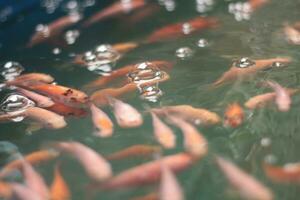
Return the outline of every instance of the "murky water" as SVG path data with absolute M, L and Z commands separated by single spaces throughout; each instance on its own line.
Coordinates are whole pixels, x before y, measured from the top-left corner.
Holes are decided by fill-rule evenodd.
M 15 76 L 24 69 L 23 73 L 38 72 L 49 74 L 55 77 L 55 82 L 69 87 L 80 88 L 100 76 L 105 76 L 112 70 L 131 64 L 141 63 L 153 60 L 164 60 L 174 62 L 174 66 L 169 73 L 170 79 L 161 83 L 142 87 L 126 101 L 142 112 L 144 117 L 144 123 L 140 128 L 124 129 L 116 126 L 113 136 L 109 138 L 100 138 L 93 135 L 94 129 L 90 117 L 81 118 L 71 117 L 66 118 L 68 124 L 66 128 L 55 130 L 41 129 L 28 135 L 26 129 L 30 125 L 30 121 L 26 119 L 20 122 L 9 122 L 0 124 L 1 140 L 0 151 L 1 158 L 0 163 L 4 165 L 18 153 L 25 154 L 35 151 L 52 141 L 62 141 L 71 140 L 81 142 L 105 155 L 135 144 L 157 144 L 153 136 L 152 120 L 145 110 L 151 107 L 185 104 L 208 109 L 217 113 L 221 116 L 229 103 L 238 102 L 242 105 L 251 97 L 270 90 L 258 85 L 262 80 L 272 79 L 289 88 L 299 88 L 300 80 L 299 46 L 289 44 L 282 33 L 284 23 L 293 23 L 300 20 L 299 1 L 293 0 L 275 0 L 253 12 L 244 2 L 225 0 L 206 1 L 194 0 L 171 0 L 159 1 L 160 9 L 154 14 L 139 21 L 130 14 L 103 21 L 87 28 L 83 28 L 77 24 L 73 24 L 61 33 L 57 40 L 28 48 L 24 48 L 37 27 L 44 32 L 48 27 L 42 26 L 68 13 L 80 12 L 84 19 L 108 5 L 110 1 L 73 0 L 69 1 L 52 1 L 44 0 L 42 5 L 29 6 L 23 13 L 11 18 L 0 18 L 0 58 L 3 81 Z M 295 94 L 290 112 L 278 112 L 275 107 L 252 111 L 246 110 L 246 121 L 238 128 L 226 128 L 221 124 L 216 126 L 199 128 L 209 142 L 209 155 L 178 175 L 178 179 L 183 188 L 187 200 L 214 199 L 239 199 L 231 191 L 228 183 L 214 163 L 213 156 L 217 154 L 229 159 L 272 189 L 277 200 L 297 200 L 300 194 L 299 185 L 273 184 L 265 175 L 262 169 L 262 160 L 267 159 L 276 160 L 276 164 L 299 162 L 300 140 L 299 130 L 300 118 L 300 96 Z M 190 19 L 197 16 L 211 16 L 219 19 L 220 24 L 217 28 L 193 34 L 174 40 L 150 44 L 143 44 L 121 56 L 107 45 L 131 41 L 142 42 L 154 30 L 169 24 Z M 251 67 L 253 59 L 266 59 L 276 57 L 290 57 L 293 61 L 283 68 L 282 63 L 274 63 L 271 69 L 259 72 L 249 81 L 239 81 L 214 89 L 209 88 L 233 63 L 240 68 Z M 62 172 L 72 191 L 72 199 L 84 199 L 90 193 L 86 187 L 89 181 L 75 160 L 67 156 L 59 158 L 62 165 Z M 98 191 L 93 199 L 104 199 L 109 200 L 128 199 L 157 190 L 158 183 L 153 185 L 110 191 Z M 136 158 L 111 162 L 115 174 L 128 168 L 155 159 L 154 157 Z M 37 167 L 38 171 L 44 175 L 48 184 L 52 182 L 54 161 Z M 162 151 L 164 155 L 182 151 L 183 138 L 179 129 L 172 127 L 177 136 L 177 145 L 175 149 Z M 84 55 L 87 66 L 75 65 L 73 61 L 78 54 Z M 11 89 L 2 89 L 0 96 L 2 101 L 7 100 L 7 95 L 12 93 Z M 193 27 L 188 24 L 183 24 L 183 34 L 188 34 Z M 134 75 L 133 82 L 136 77 L 149 78 L 146 71 Z M 0 1 L 0 17 L 8 11 Z M 113 120 L 111 109 L 103 108 Z M 157 77 L 156 71 L 150 71 L 152 76 Z M 12 65 L 17 67 L 12 70 Z

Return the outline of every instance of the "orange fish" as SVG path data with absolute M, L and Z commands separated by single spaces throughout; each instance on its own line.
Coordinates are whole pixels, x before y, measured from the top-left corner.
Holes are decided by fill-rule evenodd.
M 159 200 L 159 195 L 155 192 L 151 192 L 153 193 L 150 193 L 146 195 L 133 198 L 130 200 Z
M 143 157 L 156 154 L 161 152 L 161 148 L 159 146 L 147 145 L 134 145 L 129 147 L 115 153 L 111 154 L 105 157 L 109 160 L 117 160 L 126 159 L 134 157 Z
M 175 106 L 166 106 L 161 108 L 157 108 L 151 109 L 154 113 L 160 116 L 164 116 L 169 115 L 175 116 L 179 118 L 181 118 L 189 122 L 197 125 L 200 124 L 205 126 L 209 126 L 217 124 L 221 122 L 221 118 L 215 113 L 205 109 L 201 108 L 196 108 L 189 105 L 177 105 Z
M 2 182 L 1 180 L 0 185 L 0 197 L 4 198 L 5 199 L 10 199 L 12 197 L 13 193 L 12 187 L 10 183 Z
M 264 163 L 263 166 L 264 171 L 267 177 L 271 179 L 272 181 L 280 183 L 294 183 L 299 184 L 300 182 L 300 163 L 294 163 L 286 164 L 286 165 L 282 167 L 278 166 L 274 166 L 270 164 L 266 163 Z
M 214 18 L 197 17 L 195 18 L 185 22 L 181 22 L 169 25 L 155 31 L 147 38 L 147 42 L 151 43 L 154 42 L 165 40 L 175 39 L 190 34 L 201 31 L 202 30 L 210 28 L 214 28 L 218 25 L 218 21 Z M 186 31 L 184 30 L 187 29 Z
M 17 183 L 12 183 L 10 184 L 13 192 L 12 197 L 12 199 L 23 200 L 42 200 L 46 198 L 42 197 L 38 194 L 38 193 L 31 189 L 27 186 Z
M 180 128 L 184 136 L 184 144 L 186 151 L 196 158 L 201 158 L 207 154 L 208 152 L 208 143 L 204 136 L 192 125 L 189 123 L 179 118 L 173 116 L 169 116 L 168 119 L 170 119 L 172 123 Z
M 171 200 L 169 199 L 176 200 L 185 200 L 184 195 L 181 187 L 176 179 L 175 175 L 173 173 L 169 168 L 169 167 L 162 163 L 162 172 L 159 190 L 159 194 L 160 200 Z
M 42 83 L 52 83 L 54 80 L 55 79 L 51 76 L 47 74 L 39 73 L 28 73 L 19 76 L 12 80 L 6 82 L 5 84 L 8 86 L 21 86 L 19 87 L 26 86 L 31 84 Z
M 157 115 L 152 112 L 151 111 L 152 119 L 152 123 L 154 131 L 154 135 L 157 141 L 165 148 L 170 149 L 175 147 L 176 143 L 176 136 L 170 127 L 169 127 L 157 117 Z
M 271 103 L 275 101 L 276 97 L 276 93 L 274 92 L 270 92 L 272 93 L 266 93 L 252 97 L 243 105 L 249 109 L 255 109 L 262 108 Z M 289 95 L 293 95 L 300 91 L 297 89 L 286 89 L 289 94 Z
M 127 187 L 139 186 L 153 183 L 159 181 L 161 177 L 161 161 L 167 166 L 174 172 L 178 172 L 183 170 L 189 167 L 193 164 L 194 160 L 190 155 L 183 153 L 172 155 L 164 157 L 160 160 L 152 161 L 132 168 L 124 171 L 100 185 L 93 185 L 97 188 L 108 189 L 115 189 Z
M 240 196 L 246 199 L 261 200 L 270 200 L 274 199 L 273 194 L 267 187 L 262 184 L 257 180 L 256 179 L 245 172 L 232 163 L 220 157 L 216 157 L 216 161 L 218 166 L 221 170 L 233 188 L 234 188 L 239 192 Z
M 0 178 L 2 178 L 9 175 L 9 174 L 15 170 L 21 169 L 23 159 L 32 165 L 40 164 L 41 163 L 52 160 L 58 157 L 59 153 L 57 151 L 51 150 L 41 150 L 29 154 L 25 156 L 21 159 L 14 160 L 7 164 L 1 169 L 0 174 Z
M 51 187 L 50 192 L 51 196 L 51 200 L 67 200 L 71 199 L 71 195 L 68 184 L 67 184 L 62 175 L 60 171 L 60 167 L 58 163 L 55 167 L 54 174 L 54 178 Z
M 28 118 L 29 118 L 37 122 L 46 128 L 53 129 L 60 129 L 66 126 L 67 124 L 63 116 L 61 116 L 53 112 L 46 110 L 42 108 L 36 107 L 29 107 L 31 108 L 27 108 L 22 114 Z
M 113 133 L 113 123 L 106 113 L 97 107 L 93 104 L 90 104 L 90 109 L 92 116 L 92 120 L 94 125 L 97 130 L 95 133 L 96 136 L 105 137 L 110 137 Z
M 54 147 L 64 152 L 73 156 L 82 166 L 87 174 L 93 181 L 100 182 L 109 179 L 112 175 L 112 170 L 110 165 L 102 156 L 92 149 L 87 146 L 82 144 L 78 142 L 58 142 L 51 145 Z
M 226 109 L 224 116 L 224 124 L 225 126 L 229 126 L 233 128 L 235 128 L 239 126 L 243 123 L 244 119 L 244 112 L 242 107 L 236 102 L 235 103 L 229 104 Z
M 146 5 L 146 1 L 144 0 L 133 0 L 129 1 L 118 1 L 113 4 L 110 6 L 100 11 L 93 15 L 89 18 L 83 23 L 83 27 L 87 27 L 93 25 L 93 24 L 101 21 L 107 18 L 116 16 L 130 12 L 138 9 Z
M 141 126 L 143 123 L 143 118 L 141 114 L 135 108 L 128 104 L 120 100 L 110 97 L 108 97 L 111 105 L 112 106 L 114 115 L 119 126 L 123 128 L 129 128 Z
M 296 45 L 300 45 L 300 29 L 299 24 L 291 25 L 286 24 L 283 29 L 283 31 L 287 40 L 290 44 Z
M 98 79 L 90 83 L 85 86 L 86 89 L 92 90 L 104 87 L 107 87 L 109 83 L 113 82 L 118 81 L 123 78 L 124 80 L 128 78 L 127 77 L 126 75 L 131 72 L 137 70 L 140 63 L 137 64 L 129 65 L 123 67 L 119 69 L 117 69 L 111 72 L 110 75 L 106 76 L 102 76 Z M 160 70 L 164 71 L 168 71 L 173 67 L 173 63 L 167 61 L 157 60 L 153 60 L 155 61 L 150 61 L 148 62 L 152 64 L 151 66 L 155 67 Z
M 252 10 L 256 10 L 260 8 L 265 5 L 265 4 L 270 2 L 270 0 L 248 0 L 249 3 L 252 9 Z
M 81 108 L 73 107 L 66 105 L 62 103 L 54 102 L 56 103 L 52 106 L 47 108 L 47 109 L 60 115 L 66 116 L 70 116 L 83 117 L 87 115 L 87 111 L 85 109 Z
M 109 104 L 109 102 L 107 98 L 107 96 L 118 98 L 124 98 L 125 95 L 131 94 L 135 91 L 137 90 L 137 85 L 134 83 L 129 83 L 131 84 L 126 84 L 126 85 L 120 88 L 110 88 L 99 90 L 93 93 L 90 97 L 91 101 L 97 106 L 101 107 Z
M 17 91 L 27 97 L 34 101 L 37 105 L 39 107 L 46 108 L 50 107 L 54 105 L 54 103 L 51 99 L 51 98 L 44 96 L 28 90 L 20 88 L 17 88 Z
M 42 84 L 32 85 L 28 86 L 28 89 L 32 90 L 49 97 L 55 101 L 71 106 L 77 107 L 81 107 L 85 105 L 88 101 L 89 99 L 87 95 L 83 92 L 75 89 L 63 86 L 50 84 L 44 84 L 40 83 Z
M 267 69 L 272 67 L 273 64 L 277 62 L 282 63 L 290 63 L 292 59 L 286 58 L 270 58 L 272 59 L 255 60 L 253 61 L 253 65 L 246 67 L 237 67 L 235 63 L 231 66 L 231 68 L 222 75 L 218 80 L 213 83 L 214 88 L 215 87 L 231 82 L 238 80 L 242 80 L 249 77 L 249 76 L 253 75 L 259 71 Z
M 78 22 L 81 18 L 82 17 L 78 14 L 73 14 L 65 16 L 64 16 L 47 25 L 42 25 L 42 30 L 39 31 L 39 30 L 35 32 L 28 43 L 26 47 L 32 47 L 34 46 L 45 42 L 52 38 L 59 36 L 66 28 Z

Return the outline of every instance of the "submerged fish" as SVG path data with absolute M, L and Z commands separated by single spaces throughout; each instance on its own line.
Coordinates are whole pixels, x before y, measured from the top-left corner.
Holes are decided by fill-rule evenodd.
M 250 5 L 252 10 L 254 11 L 260 8 L 271 1 L 272 0 L 248 0 L 248 1 Z
M 113 123 L 106 113 L 99 108 L 94 105 L 95 104 L 90 104 L 90 109 L 92 116 L 92 120 L 95 128 L 97 129 L 95 133 L 96 136 L 105 137 L 110 137 L 113 133 Z
M 97 188 L 108 189 L 115 189 L 127 187 L 139 186 L 156 182 L 160 180 L 161 176 L 161 161 L 167 166 L 174 172 L 178 172 L 183 170 L 187 168 L 193 164 L 194 160 L 190 155 L 183 153 L 179 153 L 177 154 L 164 157 L 160 160 L 152 161 L 132 168 L 124 171 L 107 181 L 100 185 L 93 186 Z
M 283 64 L 291 62 L 291 59 L 287 58 L 270 58 L 272 59 L 254 60 L 255 61 L 250 60 L 248 61 L 249 65 L 243 65 L 239 63 L 237 67 L 237 63 L 234 63 L 229 70 L 224 73 L 218 80 L 213 83 L 214 88 L 215 87 L 231 82 L 238 80 L 242 80 L 252 75 L 253 75 L 259 71 L 271 68 L 274 63 L 283 63 Z
M 220 157 L 216 157 L 216 160 L 217 164 L 231 185 L 231 186 L 237 190 L 241 197 L 251 200 L 270 200 L 274 199 L 273 194 L 267 187 L 260 183 L 260 182 L 250 175 L 243 171 L 232 163 Z
M 22 87 L 33 84 L 46 83 L 52 83 L 54 80 L 55 79 L 51 76 L 47 74 L 39 73 L 28 73 L 19 76 L 12 80 L 6 82 L 4 83 L 8 86 L 18 86 Z
M 58 164 L 55 165 L 54 174 L 54 178 L 50 189 L 51 199 L 52 200 L 69 200 L 71 199 L 71 195 L 68 184 L 67 184 L 62 175 L 60 169 L 60 165 Z
M 27 97 L 34 101 L 38 107 L 46 108 L 50 107 L 54 105 L 54 102 L 50 99 L 52 98 L 47 97 L 31 91 L 25 89 L 19 88 L 17 88 L 17 91 Z
M 57 142 L 51 145 L 54 147 L 63 152 L 71 155 L 78 160 L 78 161 L 82 166 L 87 174 L 93 181 L 100 182 L 109 179 L 112 175 L 112 170 L 110 165 L 102 156 L 92 149 L 87 146 L 82 144 L 78 142 Z
M 159 200 L 159 196 L 157 192 L 153 192 L 142 196 L 140 196 L 130 199 L 131 200 Z
M 87 115 L 87 111 L 85 109 L 76 107 L 69 106 L 62 103 L 55 102 L 55 104 L 50 107 L 47 108 L 47 110 L 49 110 L 63 116 L 70 116 L 83 117 Z
M 244 119 L 244 112 L 242 107 L 236 102 L 231 104 L 230 103 L 227 107 L 224 116 L 225 114 L 224 124 L 225 126 L 229 126 L 233 128 L 235 128 L 239 126 L 243 123 Z
M 114 115 L 119 126 L 123 128 L 129 128 L 141 126 L 143 123 L 143 118 L 141 114 L 135 108 L 128 104 L 122 101 L 111 97 L 106 97 L 108 98 L 111 105 L 112 106 Z
M 23 200 L 44 200 L 46 199 L 42 197 L 37 193 L 33 190 L 31 189 L 27 186 L 17 183 L 12 183 L 11 186 L 13 194 L 12 195 L 12 199 Z
M 165 123 L 161 121 L 155 113 L 151 112 L 152 118 L 152 123 L 154 135 L 157 141 L 165 148 L 170 149 L 175 147 L 176 145 L 176 136 L 169 126 L 168 128 L 168 126 Z
M 24 160 L 32 165 L 34 165 L 45 162 L 50 161 L 58 157 L 59 153 L 57 151 L 53 150 L 41 150 L 28 154 L 20 159 L 14 160 L 10 162 L 3 167 L 2 168 L 0 172 L 0 178 L 2 178 L 9 175 L 9 174 L 15 170 L 21 169 L 22 165 L 22 163 Z
M 197 17 L 195 18 L 185 22 L 181 22 L 169 25 L 166 26 L 155 31 L 147 38 L 147 42 L 151 43 L 154 42 L 165 40 L 175 39 L 180 37 L 200 31 L 206 29 L 211 28 L 215 28 L 218 24 L 218 20 L 214 18 Z
M 291 25 L 285 24 L 283 30 L 283 31 L 287 40 L 290 44 L 299 45 L 300 45 L 300 29 L 299 22 L 293 25 Z
M 119 151 L 115 153 L 113 153 L 105 157 L 109 160 L 117 160 L 126 159 L 134 157 L 143 157 L 156 154 L 161 152 L 161 148 L 159 146 L 149 145 L 134 145 Z
M 290 163 L 283 166 L 284 167 L 278 166 L 274 166 L 268 163 L 264 163 L 263 166 L 264 171 L 267 177 L 273 181 L 275 182 L 282 183 L 293 183 L 300 184 L 300 163 Z
M 25 117 L 33 120 L 37 122 L 43 126 L 43 127 L 51 129 L 59 129 L 64 128 L 67 124 L 63 116 L 61 116 L 55 113 L 45 109 L 36 107 L 29 107 L 23 113 Z
M 177 105 L 175 106 L 166 106 L 161 108 L 157 108 L 151 109 L 154 113 L 160 116 L 164 116 L 169 115 L 175 116 L 181 118 L 194 124 L 200 124 L 205 126 L 209 126 L 217 124 L 221 122 L 221 118 L 215 113 L 205 109 L 201 108 L 196 108 L 189 105 Z
M 160 200 L 171 200 L 169 199 L 176 200 L 185 200 L 183 191 L 176 178 L 172 171 L 170 170 L 168 166 L 166 166 L 162 161 L 162 172 L 159 190 L 159 194 Z
M 93 24 L 101 21 L 107 18 L 116 16 L 130 12 L 138 9 L 146 5 L 147 2 L 144 0 L 133 0 L 125 1 L 119 0 L 121 1 L 118 1 L 106 8 L 100 11 L 93 15 L 85 21 L 83 23 L 83 27 L 87 27 L 92 25 Z
M 11 198 L 13 194 L 13 190 L 11 184 L 7 182 L 2 182 L 1 180 L 0 185 L 0 197 L 6 199 L 7 199 Z

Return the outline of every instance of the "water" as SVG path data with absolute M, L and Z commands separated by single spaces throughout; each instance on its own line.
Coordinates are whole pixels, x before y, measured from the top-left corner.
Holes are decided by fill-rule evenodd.
M 37 150 L 49 142 L 70 140 L 79 141 L 105 155 L 135 144 L 157 144 L 152 134 L 152 121 L 145 110 L 150 107 L 156 107 L 183 104 L 206 108 L 222 116 L 227 105 L 235 101 L 243 103 L 252 96 L 271 91 L 267 88 L 258 86 L 262 80 L 269 79 L 277 81 L 285 87 L 298 88 L 300 83 L 299 56 L 299 47 L 289 44 L 285 38 L 282 29 L 285 22 L 292 24 L 300 19 L 299 2 L 292 0 L 283 1 L 275 0 L 256 11 L 252 11 L 240 1 L 213 1 L 212 6 L 208 3 L 198 4 L 209 6 L 209 10 L 197 10 L 197 0 L 160 1 L 162 7 L 159 11 L 136 24 L 130 24 L 126 17 L 131 17 L 132 13 L 104 21 L 84 29 L 78 23 L 64 30 L 60 37 L 32 48 L 24 48 L 34 30 L 40 24 L 39 30 L 48 36 L 47 24 L 69 12 L 65 7 L 69 1 L 44 1 L 44 8 L 34 8 L 17 16 L 1 25 L 0 41 L 1 45 L 0 52 L 1 66 L 10 61 L 17 61 L 25 70 L 21 73 L 40 72 L 52 75 L 58 84 L 81 89 L 84 85 L 102 75 L 87 66 L 74 65 L 72 55 L 82 55 L 88 51 L 94 52 L 96 47 L 101 44 L 113 44 L 131 41 L 142 42 L 154 30 L 168 24 L 186 20 L 200 15 L 219 18 L 220 24 L 218 28 L 188 35 L 175 40 L 152 44 L 144 44 L 116 59 L 103 70 L 107 76 L 111 70 L 127 65 L 156 60 L 166 60 L 174 62 L 174 67 L 168 72 L 170 79 L 156 86 L 148 87 L 131 95 L 126 101 L 142 112 L 145 121 L 142 127 L 131 129 L 124 129 L 117 127 L 112 137 L 103 139 L 93 136 L 94 129 L 90 117 L 81 118 L 71 117 L 65 118 L 68 124 L 66 128 L 58 130 L 40 129 L 30 136 L 25 133 L 28 123 L 22 122 L 9 122 L 0 124 L 1 134 L 1 141 L 7 141 L 16 146 L 18 152 L 23 155 Z M 209 142 L 209 155 L 178 175 L 178 179 L 184 190 L 187 200 L 199 200 L 204 199 L 217 200 L 222 199 L 226 200 L 237 199 L 229 193 L 229 184 L 213 162 L 213 155 L 217 154 L 229 159 L 273 190 L 277 200 L 297 200 L 300 194 L 298 186 L 274 184 L 265 176 L 261 166 L 263 160 L 268 159 L 280 165 L 288 163 L 299 162 L 300 140 L 299 130 L 300 114 L 300 95 L 294 95 L 291 112 L 283 113 L 278 112 L 275 107 L 254 111 L 246 110 L 247 120 L 238 128 L 226 128 L 221 125 L 210 127 L 198 127 Z M 217 79 L 236 61 L 246 57 L 251 60 L 278 57 L 291 57 L 294 61 L 282 68 L 280 63 L 276 63 L 272 69 L 258 73 L 249 81 L 239 81 L 214 89 L 208 87 Z M 71 188 L 74 200 L 83 200 L 88 192 L 85 188 L 89 181 L 82 169 L 73 158 L 62 156 L 62 172 Z M 111 191 L 101 191 L 97 193 L 95 199 L 115 200 L 120 199 L 128 199 L 154 191 L 157 185 Z M 115 174 L 142 163 L 153 160 L 152 156 L 111 162 Z M 95 5 L 88 7 L 82 6 L 83 1 L 78 1 L 78 11 L 83 13 L 83 20 L 107 5 L 112 1 L 96 1 Z M 54 161 L 35 168 L 45 177 L 49 186 L 52 180 Z M 164 155 L 183 151 L 183 139 L 180 131 L 172 125 L 177 137 L 177 146 L 174 150 L 163 151 Z M 187 59 L 179 59 L 174 52 L 181 47 L 188 47 L 194 51 L 193 55 Z M 64 45 L 69 30 L 78 30 L 80 34 L 72 45 Z M 149 94 L 160 94 L 153 104 L 142 98 L 144 93 Z M 3 90 L 1 94 L 1 100 L 5 99 L 10 90 Z M 209 45 L 202 49 L 204 42 L 197 42 L 202 38 L 209 41 Z M 115 121 L 110 108 L 104 108 L 105 112 Z M 230 5 L 239 2 L 244 5 L 230 9 Z M 58 56 L 51 52 L 58 47 L 61 51 Z M 0 164 L 7 162 L 9 156 L 5 155 Z M 242 66 L 248 66 L 248 62 L 242 62 Z M 88 59 L 97 59 L 96 54 Z

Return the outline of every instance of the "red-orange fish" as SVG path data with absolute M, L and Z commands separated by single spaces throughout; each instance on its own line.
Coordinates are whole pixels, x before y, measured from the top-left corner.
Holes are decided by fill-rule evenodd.
M 110 137 L 113 133 L 113 123 L 106 113 L 99 108 L 94 105 L 95 104 L 90 104 L 90 109 L 92 117 L 92 120 L 95 127 L 97 129 L 95 133 L 96 136 L 105 137 Z
M 45 162 L 50 161 L 56 158 L 60 154 L 56 151 L 52 150 L 41 150 L 29 154 L 25 156 L 21 159 L 14 160 L 7 164 L 1 169 L 0 173 L 0 177 L 2 178 L 8 175 L 13 171 L 16 170 L 21 169 L 23 160 L 24 158 L 24 160 L 32 165 L 34 165 Z
M 270 164 L 266 163 L 264 163 L 263 166 L 264 171 L 267 177 L 271 179 L 272 181 L 280 183 L 294 183 L 299 184 L 300 182 L 300 163 L 292 163 L 284 165 L 283 167 L 279 166 L 274 166 Z
M 21 86 L 19 87 L 26 86 L 31 84 L 44 83 L 52 83 L 54 80 L 55 79 L 51 76 L 47 74 L 39 73 L 28 73 L 19 76 L 12 80 L 6 82 L 5 84 L 9 86 Z
M 0 197 L 6 199 L 8 199 L 12 197 L 13 193 L 12 187 L 10 183 L 2 182 L 1 180 L 0 185 Z
M 34 101 L 37 105 L 39 107 L 46 108 L 50 107 L 54 105 L 54 102 L 50 99 L 52 98 L 47 97 L 31 91 L 25 89 L 19 88 L 17 88 L 17 91 L 27 97 Z
M 160 153 L 161 149 L 159 146 L 147 145 L 134 145 L 107 156 L 105 157 L 109 160 L 118 160 L 135 157 L 143 157 Z
M 270 0 L 248 0 L 249 3 L 253 11 L 254 9 L 254 11 L 260 8 L 266 4 L 270 2 Z
M 154 135 L 157 141 L 165 148 L 170 149 L 175 147 L 176 143 L 176 136 L 170 127 L 168 126 L 157 117 L 157 115 L 152 112 L 151 111 L 152 118 L 152 122 Z
M 242 170 L 232 163 L 220 157 L 216 157 L 216 160 L 217 164 L 233 188 L 234 188 L 239 192 L 240 196 L 246 199 L 257 200 L 270 200 L 274 199 L 273 194 L 269 189 L 253 177 Z
M 33 36 L 31 38 L 27 45 L 27 47 L 32 47 L 39 44 L 43 43 L 53 38 L 58 36 L 68 27 L 78 22 L 81 18 L 82 17 L 78 14 L 73 14 L 65 16 L 64 16 L 47 25 L 40 25 L 42 30 L 37 30 Z
M 37 122 L 43 126 L 43 127 L 51 129 L 60 129 L 66 126 L 67 124 L 63 116 L 61 116 L 55 113 L 45 109 L 37 107 L 29 107 L 31 108 L 27 108 L 22 114 L 23 115 L 30 119 L 35 120 L 33 121 Z
M 142 196 L 140 196 L 130 199 L 131 200 L 159 200 L 159 196 L 157 192 L 153 192 Z
M 216 87 L 224 84 L 227 83 L 238 80 L 242 80 L 252 75 L 253 75 L 259 71 L 267 69 L 272 67 L 273 64 L 277 62 L 285 64 L 291 62 L 291 59 L 287 58 L 270 58 L 272 59 L 254 60 L 252 65 L 245 67 L 237 67 L 236 64 L 233 64 L 230 69 L 223 74 L 218 80 L 213 83 L 213 86 Z
M 110 165 L 102 156 L 92 149 L 87 146 L 82 144 L 78 142 L 58 142 L 53 144 L 54 147 L 62 151 L 71 155 L 78 160 L 78 161 L 82 166 L 89 177 L 94 181 L 98 182 L 103 181 L 109 179 L 112 175 L 112 170 Z
M 197 17 L 195 18 L 185 22 L 181 22 L 169 25 L 155 31 L 147 38 L 147 42 L 155 42 L 165 40 L 175 39 L 186 35 L 201 31 L 202 30 L 215 27 L 219 24 L 218 23 L 217 19 L 213 18 Z M 187 29 L 186 31 L 183 29 Z
M 81 107 L 85 105 L 88 101 L 89 99 L 87 95 L 83 92 L 75 89 L 63 86 L 50 84 L 35 84 L 37 85 L 32 85 L 28 86 L 28 89 L 32 90 L 49 97 L 55 101 L 71 106 L 77 107 Z
M 54 102 L 56 103 L 52 106 L 47 108 L 49 110 L 63 116 L 70 116 L 83 117 L 87 115 L 87 111 L 85 109 L 81 108 L 74 107 L 66 105 L 62 103 Z
M 54 172 L 54 178 L 50 189 L 51 199 L 52 200 L 67 200 L 71 199 L 71 195 L 70 190 L 68 185 L 64 179 L 61 173 L 59 164 L 58 163 L 55 167 Z
M 243 123 L 244 119 L 244 113 L 243 108 L 238 104 L 240 103 L 234 102 L 236 103 L 229 104 L 226 109 L 225 111 L 224 118 L 224 124 L 225 126 L 229 126 L 233 128 L 235 128 L 239 126 Z
M 128 1 L 118 1 L 106 8 L 93 15 L 89 18 L 83 23 L 83 27 L 87 27 L 92 25 L 93 24 L 101 21 L 107 18 L 116 16 L 130 12 L 138 9 L 146 5 L 146 1 L 144 0 L 132 0 Z
M 193 164 L 194 160 L 190 155 L 183 153 L 167 156 L 159 160 L 149 162 L 132 168 L 124 171 L 107 181 L 100 185 L 100 189 L 101 188 L 106 189 L 114 189 L 128 187 L 139 186 L 153 183 L 159 181 L 161 177 L 161 162 L 168 166 L 173 172 L 178 172 L 183 170 L 187 168 Z

